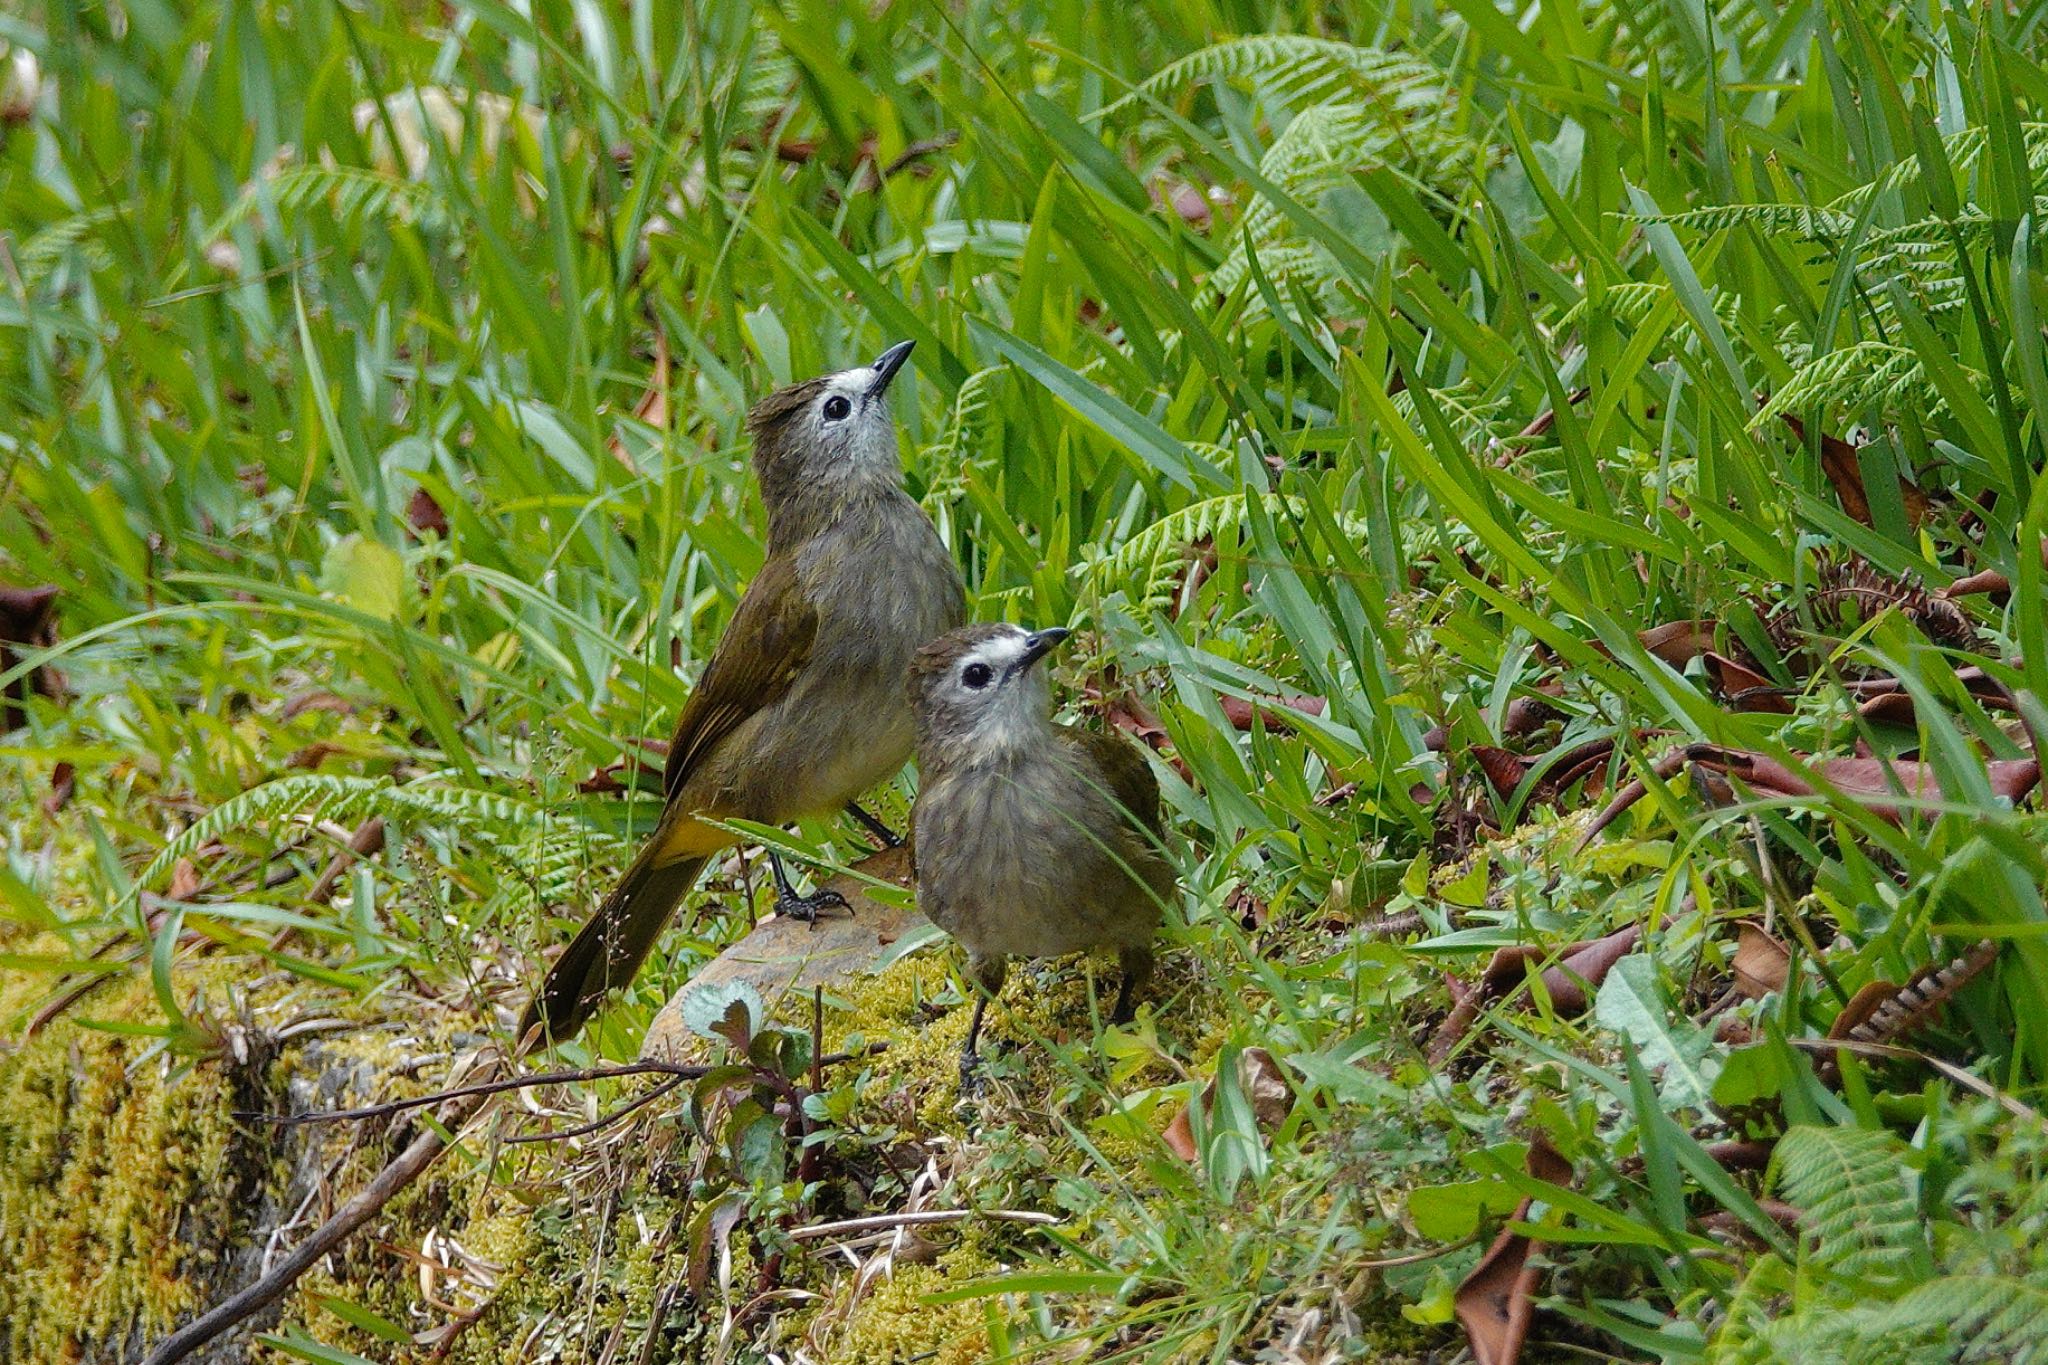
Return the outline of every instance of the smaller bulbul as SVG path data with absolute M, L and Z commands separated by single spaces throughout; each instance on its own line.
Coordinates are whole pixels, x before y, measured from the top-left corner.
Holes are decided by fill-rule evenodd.
M 1038 663 L 1069 632 L 1056 628 L 1033 632 L 1006 623 L 962 626 L 920 648 L 910 667 L 910 694 L 916 721 L 920 792 L 913 811 L 913 850 L 918 904 L 927 917 L 961 942 L 983 994 L 976 1000 L 961 1063 L 963 1079 L 970 1078 L 977 1060 L 976 1045 L 987 1001 L 1001 989 L 1009 957 L 1044 957 L 1108 947 L 1118 949 L 1123 978 L 1112 1021 L 1130 1020 L 1133 993 L 1153 972 L 1152 942 L 1176 876 L 1162 850 L 1158 784 L 1145 758 L 1125 740 L 1052 723 L 1048 682 Z

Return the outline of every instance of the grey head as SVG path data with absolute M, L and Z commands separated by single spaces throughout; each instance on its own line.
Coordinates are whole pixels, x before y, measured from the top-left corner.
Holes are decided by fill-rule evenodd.
M 754 439 L 753 463 L 770 520 L 771 541 L 783 542 L 813 533 L 854 495 L 899 489 L 901 472 L 894 421 L 885 397 L 892 382 L 905 365 L 914 343 L 905 340 L 890 347 L 870 364 L 802 381 L 769 394 L 750 411 L 747 425 Z
M 1039 661 L 1070 633 L 1064 627 L 1033 631 L 1007 623 L 965 625 L 923 646 L 912 659 L 909 684 L 922 761 L 954 762 L 996 758 L 1028 747 L 1050 729 L 1050 689 Z

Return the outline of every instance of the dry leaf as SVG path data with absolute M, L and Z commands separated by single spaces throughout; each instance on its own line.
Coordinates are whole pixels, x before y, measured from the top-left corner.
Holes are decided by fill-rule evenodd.
M 1475 1365 L 1513 1365 L 1519 1358 L 1533 1315 L 1533 1294 L 1541 1272 L 1529 1262 L 1542 1251 L 1542 1244 L 1524 1234 L 1504 1229 L 1456 1290 L 1455 1312 L 1466 1333 Z M 1540 1134 L 1527 1153 L 1527 1173 L 1549 1184 L 1568 1187 L 1572 1176 L 1569 1165 Z M 1525 1197 L 1514 1210 L 1513 1221 L 1525 1221 L 1535 1200 Z
M 1528 964 L 1548 958 L 1552 951 L 1540 945 L 1516 945 L 1496 950 L 1475 989 L 1469 989 L 1453 977 L 1448 978 L 1454 1006 L 1432 1038 L 1428 1054 L 1431 1064 L 1441 1064 L 1471 1030 L 1485 1004 L 1504 996 L 1525 980 Z M 1633 950 L 1640 937 L 1640 926 L 1632 923 L 1597 940 L 1575 942 L 1557 950 L 1558 960 L 1543 972 L 1541 984 L 1559 1015 L 1578 1015 L 1588 1007 L 1587 987 L 1597 989 L 1616 962 Z
M 1676 621 L 1639 632 L 1638 639 L 1647 651 L 1673 668 L 1682 669 L 1690 660 L 1714 650 L 1714 621 L 1706 619 Z
M 1532 765 L 1530 760 L 1504 749 L 1486 746 L 1474 746 L 1469 753 L 1497 795 L 1504 799 L 1511 798 Z
M 1846 514 L 1867 526 L 1873 523 L 1861 469 L 1858 447 L 1840 438 L 1823 433 L 1820 437 L 1820 464 Z M 1917 528 L 1930 511 L 1929 499 L 1921 489 L 1901 478 L 1898 489 L 1909 525 Z M 1797 439 L 1806 440 L 1805 424 L 1797 417 L 1788 413 L 1781 416 Z
M 405 517 L 408 526 L 417 538 L 430 533 L 446 538 L 449 530 L 449 523 L 444 509 L 424 486 L 415 486 L 408 500 Z
M 1795 708 L 1781 689 L 1767 677 L 1744 664 L 1716 653 L 1709 652 L 1703 655 L 1714 672 L 1718 689 L 1736 711 L 1791 714 Z
M 19 651 L 38 651 L 56 644 L 55 610 L 58 588 L 46 585 L 24 589 L 0 586 L 0 674 L 11 670 L 21 661 Z M 63 692 L 62 676 L 46 664 L 13 683 L 0 696 L 0 733 L 27 723 L 26 711 L 20 704 L 31 694 L 57 699 Z
M 1223 714 L 1237 730 L 1244 731 L 1252 730 L 1255 716 L 1271 734 L 1292 734 L 1292 728 L 1282 714 L 1269 706 L 1256 706 L 1240 698 L 1224 696 L 1218 699 Z M 1326 703 L 1322 698 L 1295 694 L 1274 699 L 1279 705 L 1303 714 L 1319 717 L 1324 714 Z
M 1837 758 L 1810 762 L 1806 767 L 1822 781 L 1893 823 L 1901 820 L 1900 796 L 1937 803 L 1945 797 L 1930 765 L 1916 761 L 1867 758 Z M 1809 777 L 1763 754 L 1698 743 L 1686 749 L 1689 760 L 1706 770 L 1737 778 L 1758 792 L 1788 796 L 1811 796 L 1820 789 Z M 2015 803 L 2037 784 L 2041 772 L 2038 758 L 1990 761 L 1985 764 L 1988 783 L 1995 794 Z
M 1241 1090 L 1250 1104 L 1259 1130 L 1273 1132 L 1284 1122 L 1292 1107 L 1292 1094 L 1280 1065 L 1267 1049 L 1251 1046 L 1238 1055 L 1238 1079 Z M 1193 1105 L 1185 1105 L 1175 1115 L 1162 1135 L 1163 1141 L 1180 1158 L 1191 1165 L 1198 1163 L 1199 1153 L 1195 1144 L 1190 1115 Z M 1212 1079 L 1204 1087 L 1197 1101 L 1206 1113 L 1213 1108 L 1217 1083 Z
M 1746 920 L 1739 923 L 1737 948 L 1733 956 L 1732 967 L 1737 987 L 1747 999 L 1757 999 L 1767 994 L 1782 992 L 1786 984 L 1789 965 L 1789 950 L 1757 924 Z
M 47 816 L 55 816 L 68 805 L 75 791 L 76 781 L 74 765 L 68 761 L 60 761 L 53 767 L 49 792 L 43 797 L 42 808 Z
M 1866 1022 L 1888 1001 L 1896 997 L 1902 988 L 1895 983 L 1878 979 L 1867 984 L 1854 995 L 1838 1014 L 1828 1030 L 1828 1039 L 1835 1040 L 1846 1038 L 1853 1029 Z
M 634 408 L 633 417 L 638 421 L 657 430 L 667 430 L 669 413 L 668 392 L 670 385 L 670 354 L 665 334 L 658 331 L 655 335 L 655 364 L 648 388 Z M 607 440 L 607 450 L 623 466 L 637 474 L 638 470 L 626 452 L 622 431 L 616 430 Z

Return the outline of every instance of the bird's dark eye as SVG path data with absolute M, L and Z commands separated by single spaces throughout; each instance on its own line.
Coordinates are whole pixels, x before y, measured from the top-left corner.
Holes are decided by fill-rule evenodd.
M 976 662 L 968 665 L 962 670 L 962 680 L 966 686 L 977 690 L 986 687 L 993 677 L 992 669 L 984 663 Z
M 850 414 L 851 404 L 847 398 L 835 395 L 828 399 L 823 408 L 823 415 L 827 421 L 841 421 Z

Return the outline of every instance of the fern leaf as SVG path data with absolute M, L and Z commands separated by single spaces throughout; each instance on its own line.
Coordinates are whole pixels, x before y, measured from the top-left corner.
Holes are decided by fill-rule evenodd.
M 1831 1271 L 1878 1285 L 1895 1283 L 1924 1252 L 1925 1237 L 1914 1200 L 1904 1177 L 1904 1147 L 1891 1133 L 1877 1130 L 1800 1126 L 1790 1129 L 1777 1145 L 1772 1164 L 1772 1177 L 1791 1203 L 1802 1211 L 1801 1229 L 1811 1240 L 1809 1260 Z
M 2005 1365 L 2041 1365 L 2048 1360 L 2048 1282 L 2039 1277 L 2021 1278 L 1992 1275 L 1949 1275 L 1923 1283 L 1889 1306 L 1879 1321 L 1892 1339 L 1938 1326 L 1953 1345 L 1954 1362 L 2001 1362 Z
M 1753 431 L 1777 421 L 1783 413 L 1804 411 L 1815 406 L 1843 404 L 1855 408 L 1893 409 L 1908 395 L 1918 395 L 1923 407 L 1933 407 L 1939 400 L 1930 391 L 1919 356 L 1909 349 L 1873 341 L 1864 341 L 1834 350 L 1807 362 L 1762 408 L 1750 425 Z
M 1444 76 L 1437 68 L 1413 56 L 1306 35 L 1261 34 L 1218 42 L 1166 66 L 1102 111 L 1106 116 L 1144 97 L 1160 97 L 1202 80 L 1243 80 L 1253 85 L 1265 99 L 1285 99 L 1297 105 L 1311 105 L 1339 98 L 1363 99 L 1391 111 L 1423 111 L 1445 98 Z
M 391 789 L 387 780 L 323 774 L 306 774 L 283 778 L 252 788 L 220 804 L 168 842 L 137 878 L 138 886 L 149 887 L 168 875 L 178 860 L 189 856 L 210 841 L 230 831 L 289 818 L 359 820 L 369 813 L 378 793 Z

